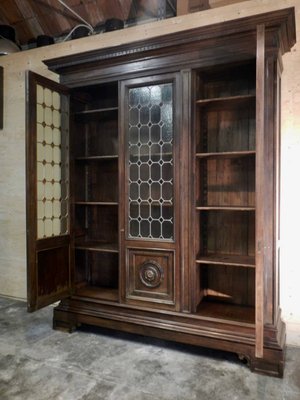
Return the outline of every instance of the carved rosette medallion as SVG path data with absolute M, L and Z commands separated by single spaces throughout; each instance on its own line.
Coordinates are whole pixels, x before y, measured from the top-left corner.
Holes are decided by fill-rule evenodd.
M 156 262 L 153 260 L 147 260 L 140 266 L 139 275 L 141 282 L 146 286 L 151 288 L 155 288 L 159 286 L 163 280 L 164 276 L 164 271 L 162 267 Z

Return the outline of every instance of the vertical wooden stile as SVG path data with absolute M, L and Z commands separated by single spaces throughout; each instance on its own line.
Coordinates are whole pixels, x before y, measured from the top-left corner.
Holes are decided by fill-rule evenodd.
M 189 157 L 190 151 L 191 123 L 190 125 L 191 117 L 190 113 L 191 107 L 191 71 L 188 69 L 182 71 L 182 130 L 180 139 L 181 141 L 180 146 L 181 150 L 180 155 L 180 182 L 181 226 L 181 265 L 183 266 L 182 271 L 181 287 L 182 299 L 182 312 L 189 312 L 191 308 L 191 295 L 190 266 L 189 257 L 191 244 L 194 242 L 188 238 L 190 230 L 189 223 L 192 219 L 190 213 L 195 211 L 190 209 L 188 200 L 190 185 L 189 178 L 190 174 L 189 169 L 190 161 Z
M 119 82 L 118 92 L 119 94 L 118 104 L 119 108 L 118 119 L 118 125 L 119 129 L 118 136 L 118 149 L 119 161 L 118 168 L 119 190 L 119 244 L 120 253 L 119 262 L 119 302 L 125 301 L 126 295 L 126 271 L 127 265 L 126 261 L 125 238 L 126 233 L 125 232 L 126 227 L 125 216 L 125 199 L 127 199 L 127 183 L 125 175 L 126 174 L 125 135 L 125 127 L 128 123 L 125 110 L 128 105 L 127 100 L 125 86 L 123 82 Z
M 264 334 L 264 239 L 263 241 L 264 233 L 264 183 L 264 129 L 265 83 L 265 25 L 257 25 L 257 48 L 256 71 L 256 178 L 256 253 L 256 318 L 256 334 L 255 355 L 259 358 L 263 358 Z
M 177 16 L 184 15 L 189 13 L 189 0 L 177 0 Z

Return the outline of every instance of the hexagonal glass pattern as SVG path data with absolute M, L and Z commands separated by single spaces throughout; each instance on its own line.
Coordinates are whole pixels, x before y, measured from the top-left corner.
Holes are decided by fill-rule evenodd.
M 37 119 L 36 123 L 37 137 L 37 235 L 38 239 L 60 235 L 68 232 L 69 196 L 68 190 L 69 174 L 69 160 L 68 156 L 69 140 L 69 121 L 67 97 L 47 88 L 37 85 L 37 102 L 36 115 Z
M 173 83 L 138 87 L 129 89 L 129 123 L 128 128 L 129 132 L 128 139 L 129 152 L 128 161 L 128 192 L 129 196 L 128 203 L 129 228 L 128 237 L 133 238 L 168 240 L 173 240 L 173 153 Z

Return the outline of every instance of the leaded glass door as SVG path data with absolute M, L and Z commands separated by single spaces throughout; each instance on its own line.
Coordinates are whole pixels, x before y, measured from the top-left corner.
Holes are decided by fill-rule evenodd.
M 125 194 L 124 209 L 124 267 L 122 271 L 126 270 L 125 296 L 126 302 L 153 302 L 158 307 L 176 308 L 176 298 L 175 281 L 177 277 L 176 247 L 178 243 L 178 203 L 176 199 L 179 185 L 178 162 L 179 134 L 178 130 L 179 102 L 178 96 L 179 90 L 179 79 L 177 74 L 170 74 L 147 78 L 133 79 L 122 83 L 121 88 L 122 116 L 122 124 L 124 131 L 124 146 L 125 152 L 124 161 L 124 190 Z
M 70 277 L 70 244 L 69 181 L 69 99 L 68 90 L 60 85 L 29 71 L 27 85 L 27 141 L 26 145 L 27 177 L 27 247 L 28 269 L 28 309 L 32 311 L 54 302 L 69 294 L 71 282 Z
M 150 84 L 146 86 L 128 88 L 128 131 L 127 140 L 128 150 L 127 157 L 128 179 L 128 217 L 127 234 L 129 239 L 141 239 L 174 240 L 174 175 L 173 171 L 174 161 L 173 149 L 174 143 L 173 131 L 174 127 L 173 118 L 173 82 L 168 82 L 157 84 Z

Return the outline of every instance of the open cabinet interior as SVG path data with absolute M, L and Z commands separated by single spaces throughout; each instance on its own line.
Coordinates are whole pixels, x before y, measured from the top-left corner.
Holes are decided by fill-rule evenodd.
M 74 122 L 71 137 L 73 162 L 74 224 L 74 251 L 75 283 L 76 293 L 84 296 L 113 301 L 117 301 L 119 297 L 118 291 L 119 271 L 118 202 L 118 82 L 86 87 L 75 90 L 72 95 L 75 99 L 71 115 Z
M 254 323 L 255 311 L 255 90 L 256 78 L 254 61 L 242 64 L 228 65 L 195 72 L 195 133 L 194 144 L 195 157 L 194 161 L 195 169 L 194 198 L 193 205 L 195 209 L 195 280 L 196 290 L 194 310 L 198 315 Z

